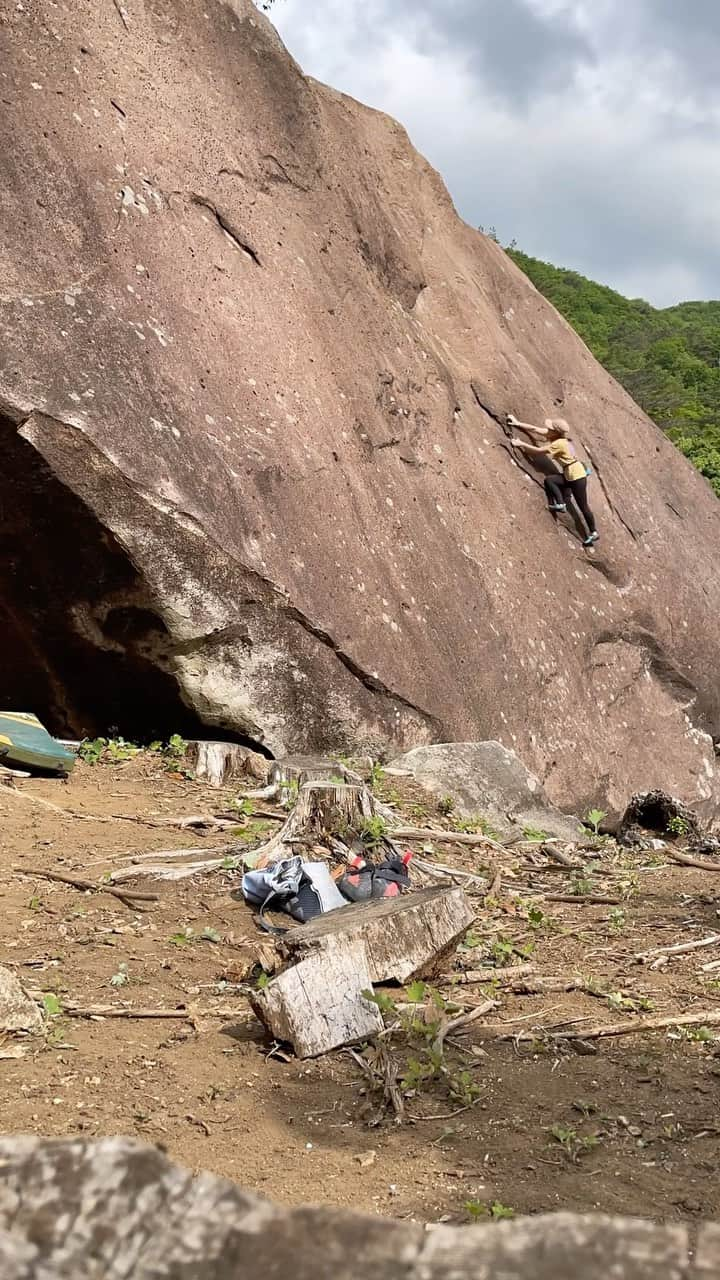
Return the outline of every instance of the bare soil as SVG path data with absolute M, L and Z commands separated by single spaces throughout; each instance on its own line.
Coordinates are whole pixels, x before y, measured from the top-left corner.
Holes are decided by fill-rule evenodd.
M 45 1038 L 24 1042 L 25 1057 L 6 1058 L 18 1042 L 0 1044 L 0 1122 L 5 1132 L 54 1136 L 127 1134 L 161 1146 L 186 1166 L 214 1171 L 284 1203 L 321 1202 L 422 1220 L 467 1220 L 466 1202 L 500 1203 L 522 1213 L 556 1210 L 623 1212 L 664 1220 L 720 1214 L 718 1095 L 720 1068 L 717 1044 L 663 1031 L 589 1042 L 594 1053 L 543 1040 L 542 1029 L 616 1022 L 639 1015 L 585 992 L 498 996 L 499 1006 L 481 1022 L 538 1032 L 533 1044 L 484 1039 L 481 1025 L 470 1026 L 453 1051 L 481 1089 L 477 1104 L 463 1112 L 433 1085 L 408 1100 L 405 1122 L 368 1127 L 369 1100 L 357 1065 L 344 1053 L 306 1064 L 268 1056 L 271 1046 L 248 1006 L 246 975 L 261 940 L 250 912 L 236 897 L 238 872 L 222 870 L 175 883 L 141 880 L 135 887 L 160 895 L 140 913 L 101 892 L 90 895 L 30 873 L 39 868 L 100 881 L 126 857 L 156 850 L 222 844 L 228 837 L 146 825 L 139 821 L 221 810 L 229 798 L 168 772 L 158 757 L 142 756 L 116 766 L 79 764 L 70 781 L 30 780 L 0 789 L 0 962 L 12 968 L 31 992 L 58 996 Z M 469 943 L 448 966 L 449 974 L 491 963 L 508 941 L 530 952 L 540 975 L 582 977 L 649 1006 L 638 1016 L 649 1017 L 720 1009 L 720 971 L 702 972 L 702 966 L 720 957 L 720 945 L 675 957 L 658 970 L 633 959 L 645 949 L 703 938 L 717 930 L 718 875 L 609 847 L 598 861 L 593 891 L 626 898 L 620 908 L 583 901 L 535 903 L 544 919 L 528 922 L 527 896 L 573 891 L 572 873 L 546 870 L 548 859 L 519 848 L 499 857 L 505 873 L 490 902 L 477 897 L 478 919 Z M 386 781 L 382 786 L 411 821 L 443 822 L 424 793 Z M 179 1018 L 81 1018 L 68 1011 L 95 1005 L 186 1012 Z M 483 866 L 484 852 L 442 845 L 437 860 L 467 867 Z M 469 1006 L 484 998 L 481 988 L 467 986 L 446 992 Z M 101 820 L 64 816 L 41 806 L 39 799 Z M 251 826 L 247 835 L 258 843 L 262 829 Z M 552 1128 L 575 1136 L 559 1141 Z

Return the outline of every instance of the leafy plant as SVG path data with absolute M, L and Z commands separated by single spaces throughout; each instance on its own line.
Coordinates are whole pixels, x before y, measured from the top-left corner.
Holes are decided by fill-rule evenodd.
M 372 764 L 369 781 L 371 789 L 373 790 L 381 784 L 385 776 L 385 772 L 380 762 L 376 761 Z
M 669 819 L 667 826 L 667 831 L 671 834 L 682 837 L 687 835 L 689 829 L 688 822 L 678 814 Z
M 444 816 L 448 817 L 453 811 L 455 807 L 455 799 L 450 795 L 446 795 L 438 799 L 437 804 L 438 811 Z
M 111 764 L 121 763 L 139 754 L 141 748 L 135 744 L 128 742 L 123 737 L 115 738 L 98 737 L 94 739 L 86 739 L 80 744 L 78 755 L 86 764 L 95 765 L 102 761 Z
M 394 1041 L 406 1056 L 399 1079 L 401 1091 L 407 1096 L 413 1096 L 427 1087 L 436 1084 L 442 1084 L 449 1098 L 463 1107 L 473 1106 L 482 1092 L 469 1071 L 453 1069 L 446 1057 L 444 1041 L 440 1034 L 443 1024 L 451 1015 L 452 1006 L 438 990 L 418 981 L 411 984 L 406 991 L 408 1003 L 400 1006 L 387 992 L 367 990 L 361 994 L 379 1009 L 388 1025 L 384 1034 L 386 1042 Z
M 487 818 L 479 815 L 461 819 L 456 819 L 453 823 L 453 829 L 462 833 L 476 833 L 481 834 L 492 840 L 499 841 L 500 837 L 499 834 Z
M 129 975 L 127 962 L 121 962 L 117 970 L 110 979 L 110 985 L 116 989 L 125 985 L 129 982 Z
M 593 829 L 595 836 L 599 836 L 599 828 L 600 824 L 608 814 L 604 811 L 593 807 L 585 816 L 584 823 Z
M 383 841 L 387 830 L 385 821 L 379 814 L 362 820 L 359 833 L 363 844 L 370 848 L 374 848 Z
M 171 935 L 168 940 L 171 945 L 180 947 L 189 945 L 197 940 L 193 929 L 187 926 L 183 926 L 175 934 Z
M 595 891 L 596 887 L 595 881 L 590 876 L 580 876 L 573 879 L 571 888 L 573 894 L 580 897 L 592 895 Z
M 514 956 L 518 956 L 524 960 L 528 959 L 533 953 L 535 949 L 535 944 L 532 940 L 524 944 L 519 944 L 502 936 L 497 936 L 491 945 L 490 950 L 492 961 L 498 967 L 506 967 L 512 964 Z
M 511 1219 L 515 1217 L 515 1211 L 497 1200 L 491 1203 L 487 1203 L 475 1200 L 467 1200 L 464 1207 L 472 1220 L 479 1221 L 489 1219 L 494 1220 Z
M 523 826 L 523 835 L 526 840 L 533 842 L 541 842 L 548 839 L 548 833 L 543 830 L 530 825 Z
M 232 800 L 230 807 L 239 814 L 246 817 L 252 816 L 253 810 L 253 803 L 247 798 L 236 798 Z
M 173 734 L 170 738 L 164 750 L 164 754 L 168 759 L 176 761 L 182 760 L 185 756 L 187 752 L 187 743 L 179 734 Z
M 625 996 L 621 991 L 615 991 L 608 994 L 606 998 L 609 1007 L 614 1010 L 624 1012 L 636 1012 L 640 1011 L 649 1012 L 654 1009 L 654 1003 L 647 997 L 631 997 Z
M 625 927 L 627 918 L 626 913 L 621 907 L 614 907 L 609 911 L 608 919 L 611 929 L 615 932 L 621 932 Z
M 49 1017 L 58 1017 L 62 1012 L 62 1005 L 58 996 L 54 992 L 43 993 L 42 1001 L 45 1014 Z
M 684 1040 L 692 1042 L 705 1043 L 714 1042 L 716 1037 L 712 1030 L 704 1025 L 699 1026 L 679 1026 L 671 1031 L 673 1038 Z
M 573 1163 L 577 1163 L 579 1159 L 597 1146 L 600 1140 L 594 1135 L 579 1135 L 574 1128 L 557 1125 L 553 1125 L 550 1130 L 551 1135 L 560 1145 L 566 1155 Z

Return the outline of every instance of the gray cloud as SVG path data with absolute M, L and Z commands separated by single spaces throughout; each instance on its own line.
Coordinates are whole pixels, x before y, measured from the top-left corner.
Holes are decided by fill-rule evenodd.
M 290 49 L 310 73 L 401 119 L 417 145 L 440 170 L 462 215 L 474 225 L 495 226 L 502 239 L 514 238 L 529 253 L 581 271 L 627 293 L 664 306 L 684 298 L 720 297 L 720 89 L 720 0 L 474 0 L 314 0 L 277 0 L 274 17 Z
M 435 0 L 398 0 L 400 11 L 407 15 L 424 16 L 432 33 L 432 45 L 426 30 L 420 46 L 425 52 L 442 45 L 456 50 L 468 69 L 491 89 L 500 93 L 511 102 L 526 104 L 537 91 L 564 84 L 579 63 L 593 60 L 594 54 L 591 45 L 579 26 L 571 5 L 566 3 L 558 12 L 540 15 L 527 0 L 453 0 L 441 5 Z

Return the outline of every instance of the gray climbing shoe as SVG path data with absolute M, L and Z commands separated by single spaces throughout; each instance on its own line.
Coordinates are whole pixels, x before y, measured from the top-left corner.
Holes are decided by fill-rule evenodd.
M 600 536 L 598 532 L 590 533 L 583 541 L 583 546 L 588 547 L 592 546 L 598 541 Z
M 553 512 L 565 512 L 567 509 L 566 504 L 555 503 L 549 505 L 549 510 Z

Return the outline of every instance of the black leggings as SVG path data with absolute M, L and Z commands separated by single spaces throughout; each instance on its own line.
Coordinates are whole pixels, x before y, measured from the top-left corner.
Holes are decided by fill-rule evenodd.
M 584 519 L 589 533 L 596 533 L 596 528 L 595 518 L 587 502 L 587 476 L 571 481 L 560 475 L 552 476 L 545 476 L 544 485 L 549 502 L 553 504 L 566 504 L 569 498 L 573 499 Z

